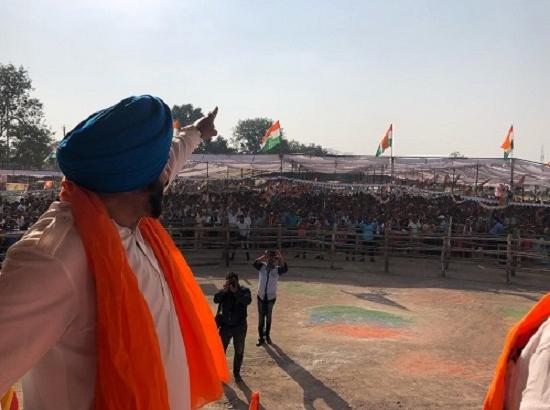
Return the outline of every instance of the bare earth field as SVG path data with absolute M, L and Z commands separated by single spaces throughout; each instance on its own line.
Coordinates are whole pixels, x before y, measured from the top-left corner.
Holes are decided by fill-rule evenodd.
M 255 299 L 249 309 L 249 326 L 242 372 L 244 383 L 229 383 L 225 388 L 225 397 L 207 409 L 247 409 L 251 391 L 259 391 L 263 409 L 479 409 L 507 331 L 542 295 L 547 288 L 545 277 L 516 277 L 514 286 L 504 284 L 504 272 L 501 268 L 464 262 L 453 262 L 447 278 L 439 278 L 439 265 L 436 261 L 419 259 L 395 259 L 392 263 L 392 274 L 384 274 L 382 263 L 339 262 L 335 270 L 330 269 L 327 262 L 289 258 L 290 270 L 281 280 L 273 318 L 272 346 L 256 347 L 257 306 Z M 213 295 L 222 285 L 226 267 L 202 262 L 195 255 L 187 253 L 189 261 L 214 310 Z M 240 262 L 231 267 L 241 275 L 241 282 L 255 293 L 258 276 L 250 264 Z M 228 365 L 232 365 L 232 346 L 228 350 Z

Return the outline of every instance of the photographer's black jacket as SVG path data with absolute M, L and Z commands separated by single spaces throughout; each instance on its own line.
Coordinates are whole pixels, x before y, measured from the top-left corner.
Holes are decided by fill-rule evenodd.
M 232 327 L 239 326 L 246 322 L 247 314 L 247 307 L 251 302 L 251 292 L 247 287 L 240 286 L 238 291 L 234 293 L 229 291 L 228 292 L 220 291 L 214 296 L 214 303 L 221 304 L 221 313 L 223 326 Z

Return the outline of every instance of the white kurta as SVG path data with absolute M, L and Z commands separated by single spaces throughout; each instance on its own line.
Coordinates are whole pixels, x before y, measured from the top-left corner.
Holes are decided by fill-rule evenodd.
M 88 268 L 84 248 L 74 223 L 69 202 L 55 202 L 50 208 L 9 251 L 0 275 L 0 393 L 4 392 L 22 377 L 25 410 L 90 410 L 93 403 L 96 373 L 96 306 L 94 278 Z M 147 302 L 156 328 L 167 381 L 170 406 L 171 410 L 186 410 L 190 408 L 189 378 L 184 344 L 170 291 L 151 248 L 147 245 L 138 229 L 133 230 L 116 225 L 131 267 L 138 280 L 139 287 Z M 165 170 L 165 178 L 172 180 L 200 142 L 200 133 L 195 127 L 189 127 L 173 141 L 169 161 Z
M 506 390 L 507 394 L 505 406 L 505 410 L 537 410 L 550 409 L 550 319 L 547 319 L 539 328 L 529 341 L 522 351 L 515 364 L 513 362 L 509 364 L 508 376 L 506 382 L 507 386 Z

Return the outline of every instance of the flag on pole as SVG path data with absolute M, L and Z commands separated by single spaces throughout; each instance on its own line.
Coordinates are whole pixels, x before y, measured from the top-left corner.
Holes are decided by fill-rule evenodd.
M 393 131 L 393 126 L 391 123 L 390 125 L 384 136 L 380 142 L 376 153 L 376 157 L 378 157 L 388 148 L 392 147 Z
M 260 144 L 261 148 L 260 149 L 261 152 L 265 152 L 269 151 L 278 145 L 282 142 L 282 137 L 280 124 L 277 119 L 266 132 L 262 138 Z
M 514 148 L 514 134 L 513 125 L 511 125 L 503 143 L 502 143 L 501 147 L 504 151 L 504 159 L 508 159 Z

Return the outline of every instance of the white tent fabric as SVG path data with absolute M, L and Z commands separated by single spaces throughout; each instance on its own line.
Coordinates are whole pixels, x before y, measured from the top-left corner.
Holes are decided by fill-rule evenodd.
M 319 157 L 304 155 L 286 155 L 282 156 L 269 154 L 251 155 L 230 155 L 194 154 L 179 175 L 180 177 L 203 178 L 219 178 L 249 176 L 272 173 L 277 174 L 281 171 L 288 173 L 312 172 L 326 174 L 354 174 L 391 176 L 391 159 L 387 157 L 361 156 L 327 156 Z M 409 180 L 428 180 L 436 178 L 441 183 L 447 174 L 450 179 L 454 176 L 458 183 L 474 185 L 477 177 L 477 183 L 492 186 L 502 183 L 509 185 L 511 180 L 511 161 L 500 158 L 459 158 L 437 157 L 394 157 L 394 177 Z M 550 165 L 519 159 L 513 159 L 515 185 L 522 180 L 525 187 L 546 189 L 550 188 Z M 10 175 L 40 177 L 61 177 L 62 173 L 54 171 L 38 171 L 0 170 L 0 175 Z
M 391 175 L 391 159 L 387 157 L 361 156 L 330 156 L 318 157 L 303 155 L 264 155 L 228 155 L 194 154 L 179 176 L 186 177 L 198 177 L 223 178 L 228 176 L 251 175 L 262 173 L 295 172 L 311 172 L 329 174 Z M 412 180 L 437 179 L 441 182 L 446 174 L 460 183 L 475 184 L 477 179 L 478 184 L 494 185 L 502 183 L 510 185 L 512 161 L 499 158 L 457 158 L 435 157 L 394 157 L 394 177 Z M 525 187 L 550 188 L 550 165 L 513 158 L 513 171 L 514 185 L 521 181 Z

